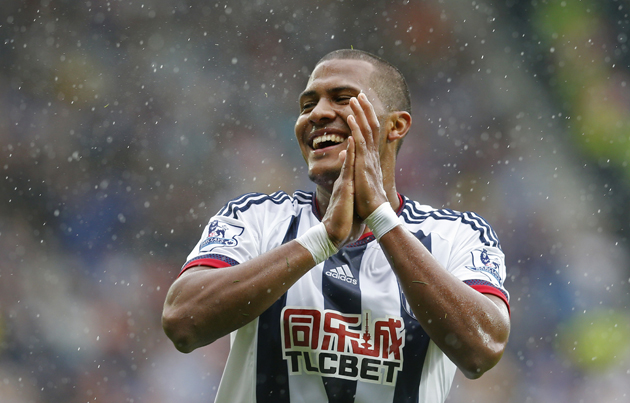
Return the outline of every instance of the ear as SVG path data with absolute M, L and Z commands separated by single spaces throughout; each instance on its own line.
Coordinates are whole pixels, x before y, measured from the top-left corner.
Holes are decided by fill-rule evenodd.
M 412 120 L 411 116 L 408 112 L 404 111 L 396 111 L 391 114 L 390 118 L 390 122 L 391 128 L 388 133 L 387 137 L 387 141 L 390 142 L 401 140 L 405 137 L 411 126 Z

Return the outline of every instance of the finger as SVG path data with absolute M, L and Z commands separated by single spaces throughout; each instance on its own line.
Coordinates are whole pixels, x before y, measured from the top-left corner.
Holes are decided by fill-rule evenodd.
M 352 138 L 354 145 L 353 149 L 354 149 L 355 156 L 360 156 L 366 154 L 366 140 L 356 120 L 355 116 L 349 114 L 347 121 L 349 127 L 351 131 L 351 135 L 348 139 Z
M 352 172 L 354 172 L 355 162 L 355 143 L 354 138 L 350 137 L 349 139 L 348 137 L 348 144 L 346 152 L 346 161 L 344 161 L 344 163 L 348 163 L 351 168 Z
M 344 180 L 352 180 L 354 176 L 355 151 L 354 146 L 354 139 L 350 136 L 347 141 L 348 141 L 347 149 L 341 152 L 340 155 L 344 154 L 343 155 L 345 159 L 342 168 L 342 173 L 340 176 L 344 178 Z
M 374 144 L 378 144 L 378 140 L 380 132 L 380 123 L 377 115 L 372 104 L 368 99 L 365 93 L 360 93 L 357 98 L 359 105 L 360 105 L 369 127 L 372 134 L 372 140 L 374 140 Z
M 354 154 L 353 139 L 349 138 L 347 149 L 341 151 L 338 158 L 343 161 L 340 174 L 334 183 L 333 188 L 333 195 L 339 194 L 339 192 L 343 192 L 353 186 L 354 172 Z M 350 148 L 352 142 L 352 150 Z
M 357 98 L 352 98 L 350 101 L 350 105 L 355 119 L 363 137 L 368 147 L 371 145 L 373 136 L 371 128 L 368 120 L 364 110 L 362 106 L 359 102 Z

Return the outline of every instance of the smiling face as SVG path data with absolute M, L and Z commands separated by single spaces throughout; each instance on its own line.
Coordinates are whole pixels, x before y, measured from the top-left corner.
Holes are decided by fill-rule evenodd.
M 358 96 L 361 91 L 365 93 L 372 104 L 379 117 L 383 115 L 383 107 L 375 92 L 371 88 L 370 79 L 375 67 L 367 61 L 350 59 L 331 59 L 318 64 L 310 78 L 306 88 L 299 98 L 300 114 L 295 125 L 295 132 L 303 156 L 307 164 L 309 177 L 314 183 L 331 191 L 333 182 L 337 179 L 341 169 L 342 163 L 339 158 L 339 153 L 347 147 L 347 138 L 352 134 L 347 123 L 347 118 L 352 112 L 349 102 L 352 97 Z

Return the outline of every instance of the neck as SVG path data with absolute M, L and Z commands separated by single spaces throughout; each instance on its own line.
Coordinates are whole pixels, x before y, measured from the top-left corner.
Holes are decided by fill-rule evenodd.
M 321 217 L 323 218 L 327 210 L 329 203 L 330 203 L 331 193 L 328 189 L 317 184 L 316 189 L 316 196 L 317 206 Z

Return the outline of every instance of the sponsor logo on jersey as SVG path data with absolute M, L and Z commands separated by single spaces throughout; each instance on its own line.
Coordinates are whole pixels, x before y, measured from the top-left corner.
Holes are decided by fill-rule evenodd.
M 217 247 L 224 246 L 233 247 L 239 244 L 236 237 L 241 235 L 245 228 L 216 220 L 213 220 L 209 225 L 207 238 L 200 244 L 200 252 L 204 252 L 206 253 Z
M 329 269 L 325 274 L 328 276 L 353 285 L 357 285 L 357 282 L 347 264 L 342 265 L 342 266 Z
M 403 366 L 403 349 L 405 341 L 404 321 L 401 317 L 388 316 L 385 318 L 371 319 L 371 311 L 367 310 L 361 314 L 344 314 L 337 311 L 286 307 L 282 311 L 281 330 L 283 354 L 291 374 L 317 374 L 345 379 L 388 385 L 395 385 L 397 377 Z
M 500 266 L 499 262 L 499 258 L 494 256 L 491 257 L 486 249 L 476 250 L 471 252 L 472 258 L 472 266 L 466 266 L 467 269 L 483 273 L 492 280 L 493 278 L 499 283 L 497 284 L 502 284 L 499 270 Z

